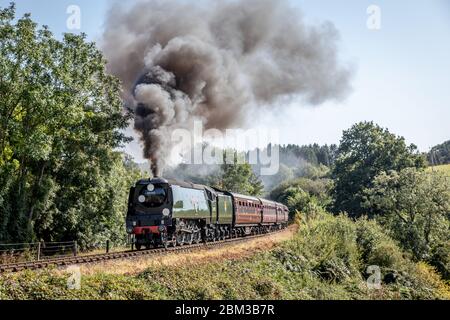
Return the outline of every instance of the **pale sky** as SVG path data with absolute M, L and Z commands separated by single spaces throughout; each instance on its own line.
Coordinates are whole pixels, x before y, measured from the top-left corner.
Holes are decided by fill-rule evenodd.
M 328 103 L 312 108 L 295 101 L 281 108 L 280 113 L 260 115 L 253 123 L 278 127 L 281 143 L 307 144 L 316 142 L 320 144 L 338 143 L 343 131 L 358 121 L 371 120 L 406 138 L 407 142 L 416 144 L 421 151 L 428 151 L 430 147 L 450 139 L 450 1 L 442 0 L 423 1 L 391 0 L 292 0 L 292 4 L 299 7 L 308 23 L 317 24 L 326 21 L 332 22 L 340 32 L 341 38 L 339 45 L 341 62 L 354 67 L 353 92 L 341 103 Z M 67 15 L 66 10 L 69 5 L 79 5 L 82 16 L 81 32 L 88 34 L 89 39 L 95 41 L 100 39 L 106 13 L 112 0 L 18 0 L 17 5 L 19 15 L 30 11 L 34 20 L 49 27 L 58 36 L 69 31 L 66 26 Z M 366 10 L 371 5 L 377 5 L 381 10 L 381 30 L 368 30 L 366 23 L 368 16 Z M 138 161 L 143 163 L 140 148 L 136 141 L 125 149 Z M 11 0 L 0 0 L 0 7 L 6 6 Z

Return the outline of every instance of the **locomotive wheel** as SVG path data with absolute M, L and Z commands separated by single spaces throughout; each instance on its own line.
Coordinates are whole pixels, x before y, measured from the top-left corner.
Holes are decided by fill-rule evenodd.
M 202 239 L 201 233 L 202 232 L 198 231 L 193 234 L 194 236 L 194 242 L 195 244 L 199 244 L 200 243 Z
M 216 231 L 214 230 L 209 230 L 208 233 L 208 235 L 206 239 L 208 239 L 205 241 L 215 242 L 216 240 Z
M 141 244 L 136 243 L 135 246 L 137 251 L 140 251 L 142 247 Z
M 177 240 L 175 235 L 172 235 L 172 238 L 170 242 L 171 242 L 172 247 L 176 247 L 177 245 L 177 241 L 175 240 Z
M 185 239 L 185 241 L 187 245 L 191 245 L 192 244 L 194 239 L 194 234 L 192 233 L 188 233 L 190 234 L 186 234 Z
M 162 233 L 160 236 L 160 242 L 162 246 L 166 249 L 168 248 L 168 237 L 166 233 Z
M 179 246 L 183 246 L 185 243 L 186 239 L 185 234 L 184 232 L 181 232 L 177 234 L 176 239 L 176 244 Z

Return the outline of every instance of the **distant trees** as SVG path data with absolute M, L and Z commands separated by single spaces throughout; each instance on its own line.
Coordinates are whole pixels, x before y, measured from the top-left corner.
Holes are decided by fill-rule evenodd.
M 312 165 L 317 166 L 321 165 L 330 167 L 335 163 L 338 146 L 334 145 L 325 145 L 321 146 L 317 144 L 299 146 L 299 145 L 288 144 L 290 145 L 280 147 L 280 158 L 282 163 L 289 164 L 290 160 L 293 155 L 297 165 L 300 159 L 307 163 Z
M 450 164 L 450 140 L 443 143 L 432 148 L 430 152 L 429 152 L 427 156 L 428 162 L 432 165 L 437 165 Z
M 344 211 L 352 216 L 357 217 L 368 212 L 368 208 L 362 207 L 364 190 L 371 187 L 373 182 L 374 178 L 383 172 L 387 172 L 392 170 L 397 171 L 410 167 L 421 168 L 425 167 L 426 163 L 424 157 L 417 152 L 417 148 L 413 145 L 407 146 L 403 137 L 399 137 L 380 127 L 372 122 L 361 122 L 344 132 L 337 154 L 337 158 L 332 173 L 335 185 L 333 192 L 334 204 L 335 213 Z
M 105 72 L 105 60 L 95 44 L 85 42 L 85 35 L 66 34 L 62 41 L 55 40 L 47 27 L 38 28 L 28 14 L 16 20 L 14 4 L 4 9 L 0 9 L 0 241 L 63 240 L 81 240 L 83 245 L 90 246 L 103 237 L 113 234 L 118 237 L 117 229 L 124 224 L 118 217 L 123 211 L 122 200 L 126 199 L 126 186 L 133 174 L 126 173 L 121 154 L 113 150 L 128 140 L 120 131 L 127 126 L 127 117 L 123 113 L 119 81 Z

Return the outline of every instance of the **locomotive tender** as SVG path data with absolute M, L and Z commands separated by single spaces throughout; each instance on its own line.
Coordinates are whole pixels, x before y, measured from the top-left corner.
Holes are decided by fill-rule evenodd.
M 135 186 L 130 189 L 126 222 L 127 232 L 132 238 L 136 249 L 173 245 L 173 246 L 196 243 L 221 240 L 255 234 L 267 233 L 287 227 L 288 221 L 288 208 L 282 204 L 263 199 L 220 190 L 203 185 L 158 178 L 137 181 Z

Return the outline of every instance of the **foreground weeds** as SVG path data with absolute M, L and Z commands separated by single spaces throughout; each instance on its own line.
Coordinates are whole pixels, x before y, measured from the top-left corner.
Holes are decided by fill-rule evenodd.
M 0 276 L 0 299 L 193 299 L 450 299 L 449 285 L 440 278 L 433 268 L 423 263 L 414 263 L 382 230 L 375 222 L 364 220 L 354 222 L 343 216 L 335 217 L 319 211 L 313 215 L 298 221 L 299 229 L 293 240 L 287 241 L 273 250 L 239 260 L 228 260 L 202 264 L 191 264 L 183 266 L 152 267 L 136 275 L 114 275 L 102 273 L 82 276 L 80 290 L 70 290 L 67 285 L 68 274 L 55 270 L 9 274 Z M 381 286 L 377 289 L 370 289 L 367 284 L 367 279 L 371 274 L 367 272 L 369 266 L 376 266 L 381 272 Z

